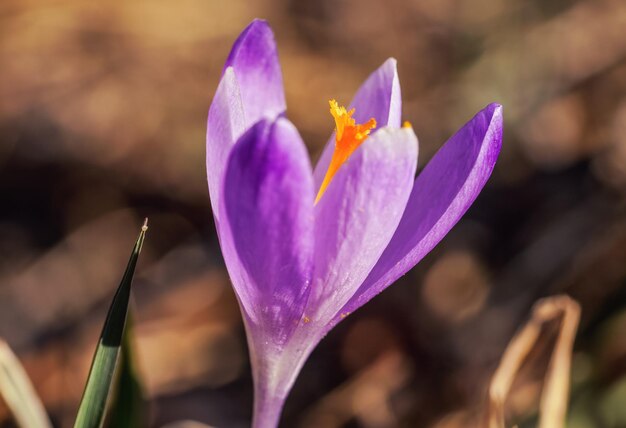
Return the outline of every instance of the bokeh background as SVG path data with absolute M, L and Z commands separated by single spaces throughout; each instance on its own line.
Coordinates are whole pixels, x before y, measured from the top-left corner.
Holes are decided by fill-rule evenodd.
M 282 427 L 469 427 L 485 401 L 487 385 L 505 347 L 538 298 L 564 291 L 582 303 L 582 320 L 575 347 L 569 427 L 626 427 L 626 3 L 622 0 L 344 0 L 231 0 L 160 0 L 91 2 L 71 0 L 2 0 L 0 8 L 0 334 L 19 355 L 56 426 L 71 427 L 98 334 L 143 217 L 150 217 L 150 228 L 135 283 L 136 352 L 146 397 L 147 427 L 159 427 L 184 418 L 219 427 L 248 427 L 252 402 L 250 367 L 240 315 L 220 254 L 207 195 L 204 160 L 204 136 L 207 111 L 232 41 L 255 16 L 268 19 L 275 31 L 284 73 L 289 118 L 297 125 L 315 160 L 333 128 L 326 101 L 332 97 L 346 103 L 366 76 L 390 56 L 397 58 L 404 102 L 404 119 L 411 121 L 420 139 L 420 168 L 455 130 L 492 100 L 505 106 L 505 145 L 492 179 L 463 220 L 419 266 L 335 329 L 320 345 L 304 368 L 287 403 Z M 509 419 L 532 427 L 549 349 L 547 345 L 516 384 L 508 407 Z M 6 407 L 0 403 L 0 427 L 13 427 Z

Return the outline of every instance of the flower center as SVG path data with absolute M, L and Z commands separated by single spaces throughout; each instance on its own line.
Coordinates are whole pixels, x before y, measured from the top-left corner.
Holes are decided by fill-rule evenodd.
M 329 100 L 330 112 L 335 121 L 336 134 L 335 143 L 335 149 L 330 164 L 315 200 L 315 204 L 320 200 L 334 176 L 339 169 L 349 158 L 358 147 L 363 143 L 370 133 L 370 131 L 376 127 L 376 122 L 374 118 L 370 118 L 365 124 L 357 124 L 352 117 L 355 110 L 354 108 L 348 111 L 343 106 L 339 106 L 336 100 Z

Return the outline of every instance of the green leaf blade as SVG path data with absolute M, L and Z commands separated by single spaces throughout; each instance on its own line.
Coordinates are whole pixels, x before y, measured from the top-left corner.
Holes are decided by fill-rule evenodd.
M 77 416 L 74 428 L 101 428 L 104 422 L 105 413 L 115 376 L 115 372 L 120 358 L 127 318 L 133 277 L 138 258 L 144 241 L 147 228 L 147 219 L 146 219 L 133 249 L 126 269 L 108 312 L 94 357 Z
M 125 330 L 118 370 L 118 377 L 111 401 L 109 405 L 107 420 L 106 425 L 111 427 L 120 428 L 134 428 L 146 426 L 144 410 L 144 393 L 139 373 L 135 365 L 134 353 L 133 326 L 133 313 L 132 308 L 129 313 Z

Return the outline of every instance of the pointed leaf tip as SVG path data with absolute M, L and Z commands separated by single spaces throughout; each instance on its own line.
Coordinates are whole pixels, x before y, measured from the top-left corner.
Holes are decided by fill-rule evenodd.
M 131 254 L 124 274 L 109 309 L 93 359 L 92 364 L 76 419 L 74 428 L 98 428 L 103 425 L 106 414 L 107 405 L 115 377 L 116 369 L 118 365 L 123 344 L 123 340 L 127 319 L 132 282 L 137 261 L 143 245 L 147 228 L 147 218 L 144 222 Z

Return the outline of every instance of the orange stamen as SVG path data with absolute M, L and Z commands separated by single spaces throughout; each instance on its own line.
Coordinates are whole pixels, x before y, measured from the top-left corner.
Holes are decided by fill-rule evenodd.
M 339 169 L 365 140 L 369 135 L 371 130 L 376 127 L 376 122 L 374 118 L 369 119 L 365 124 L 357 124 L 352 117 L 354 113 L 354 109 L 347 111 L 345 107 L 341 106 L 334 100 L 329 100 L 330 112 L 334 119 L 336 128 L 335 149 L 330 164 L 316 198 L 315 203 L 319 201 L 323 195 L 334 176 Z

